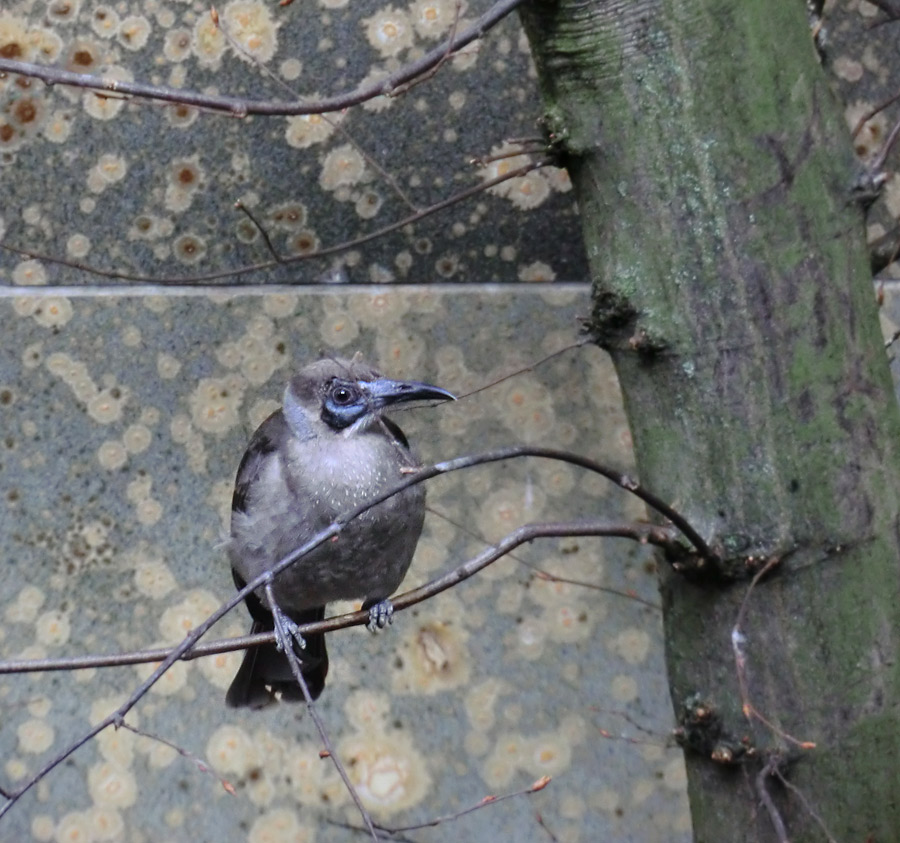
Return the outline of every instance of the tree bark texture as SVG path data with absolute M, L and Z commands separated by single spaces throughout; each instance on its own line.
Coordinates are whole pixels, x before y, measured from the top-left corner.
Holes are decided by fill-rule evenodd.
M 900 419 L 879 330 L 860 210 L 850 197 L 856 169 L 847 132 L 813 47 L 802 0 L 632 0 L 533 0 L 522 9 L 544 96 L 545 122 L 575 182 L 594 285 L 592 331 L 616 364 L 629 416 L 641 482 L 679 508 L 719 551 L 721 563 L 687 576 L 661 560 L 668 666 L 676 715 L 692 710 L 687 720 L 689 790 L 696 841 L 779 841 L 778 813 L 792 841 L 825 839 L 820 819 L 837 841 L 897 840 L 900 830 L 900 725 L 898 721 Z M 772 558 L 780 560 L 747 597 L 738 637 L 732 635 L 752 574 Z M 734 642 L 745 655 L 746 692 L 741 694 Z M 744 703 L 752 705 L 772 726 L 741 711 Z M 775 764 L 802 797 L 771 773 Z M 816 744 L 803 750 L 789 737 Z

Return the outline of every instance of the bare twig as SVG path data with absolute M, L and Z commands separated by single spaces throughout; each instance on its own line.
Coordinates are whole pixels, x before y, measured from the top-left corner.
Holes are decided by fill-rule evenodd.
M 446 60 L 446 54 L 456 52 L 484 35 L 525 0 L 499 0 L 470 26 L 425 54 L 421 58 L 402 67 L 382 80 L 359 86 L 355 90 L 322 99 L 303 102 L 281 102 L 266 100 L 257 100 L 192 92 L 165 86 L 157 86 L 75 73 L 58 68 L 0 58 L 0 73 L 12 73 L 41 79 L 51 84 L 62 84 L 142 98 L 181 103 L 240 118 L 251 114 L 272 115 L 301 115 L 340 111 L 344 109 L 390 93 L 402 85 L 429 71 L 434 66 Z
M 886 99 L 880 102 L 862 115 L 857 122 L 851 132 L 851 137 L 855 138 L 870 119 L 900 99 L 900 90 L 897 93 Z
M 11 795 L 8 801 L 0 807 L 0 819 L 29 791 L 59 765 L 104 729 L 119 723 L 156 682 L 223 617 L 259 587 L 263 587 L 282 571 L 332 538 L 339 535 L 346 525 L 362 514 L 405 489 L 436 476 L 481 464 L 528 456 L 555 459 L 577 465 L 600 474 L 641 499 L 675 524 L 704 558 L 713 558 L 706 544 L 684 517 L 629 477 L 579 455 L 553 449 L 529 447 L 513 447 L 447 461 L 424 468 L 386 492 L 374 497 L 337 519 L 275 565 L 249 582 L 187 634 L 121 706 L 60 752 Z M 393 606 L 401 609 L 448 589 L 466 579 L 519 545 L 543 536 L 560 537 L 572 535 L 618 535 L 628 537 L 641 536 L 646 542 L 659 535 L 662 541 L 669 541 L 667 529 L 648 524 L 616 525 L 595 522 L 528 525 L 518 528 L 497 544 L 445 575 L 396 599 Z M 326 631 L 342 626 L 368 622 L 368 612 L 354 612 L 337 623 L 335 619 L 315 625 L 316 630 Z M 311 625 L 299 628 L 301 632 L 312 629 Z
M 340 122 L 322 114 L 322 119 L 341 134 L 360 154 L 365 160 L 390 186 L 406 206 L 415 213 L 421 210 L 408 196 L 391 174 L 380 165 Z M 282 79 L 261 62 L 250 52 L 234 39 L 230 32 L 217 15 L 213 19 L 216 26 L 233 48 L 244 56 L 252 63 L 268 78 L 288 93 L 293 99 L 299 99 L 298 94 Z M 438 64 L 433 72 L 437 70 Z
M 768 789 L 767 779 L 776 773 L 781 758 L 772 755 L 757 776 L 755 781 L 757 793 L 768 814 L 778 839 L 779 843 L 790 843 L 786 828 L 782 817 Z
M 454 19 L 446 45 L 447 49 L 441 59 L 428 70 L 404 84 L 397 87 L 388 94 L 389 97 L 397 97 L 405 94 L 414 87 L 424 83 L 436 75 L 442 65 L 450 59 L 453 53 L 450 48 L 456 35 L 461 8 L 461 4 L 458 0 L 455 9 Z
M 570 350 L 582 347 L 586 345 L 593 344 L 593 340 L 589 337 L 585 337 L 580 340 L 555 351 L 547 355 L 534 363 L 522 367 L 508 373 L 488 383 L 467 392 L 462 393 L 457 396 L 458 400 L 478 394 L 497 385 L 527 372 L 532 372 L 538 367 L 561 355 Z
M 873 161 L 869 168 L 872 173 L 880 173 L 890 153 L 900 134 L 900 119 L 894 125 L 877 156 Z
M 495 804 L 525 795 L 531 795 L 544 789 L 551 783 L 551 777 L 544 776 L 534 782 L 530 787 L 514 792 L 499 796 L 489 795 L 484 797 L 476 804 L 447 815 L 442 816 L 426 822 L 406 826 L 392 827 L 377 825 L 378 829 L 392 834 L 401 833 L 438 826 L 442 823 L 453 821 L 484 808 L 485 806 Z
M 412 591 L 406 592 L 392 599 L 392 604 L 397 611 L 410 607 L 443 591 L 470 576 L 518 546 L 542 537 L 623 535 L 627 532 L 641 536 L 664 529 L 650 525 L 610 525 L 605 522 L 558 523 L 525 525 L 509 535 L 501 542 L 490 547 L 474 559 Z M 177 648 L 171 647 L 100 656 L 91 656 L 57 659 L 19 660 L 0 662 L 0 675 L 109 667 L 158 662 L 168 658 Z M 180 655 L 180 659 L 186 661 L 274 642 L 276 637 L 272 631 L 222 640 L 187 648 Z M 365 624 L 368 620 L 368 612 L 358 611 L 299 626 L 298 631 L 302 634 L 331 631 Z M 325 538 L 332 536 L 330 527 Z
M 356 789 L 352 783 L 341 760 L 335 751 L 329 735 L 315 705 L 292 644 L 290 633 L 284 628 L 284 615 L 277 607 L 272 586 L 273 578 L 267 580 L 265 587 L 274 622 L 276 639 L 285 655 L 295 679 L 302 692 L 309 712 L 319 733 L 325 751 L 332 762 L 358 810 L 373 840 L 377 843 L 378 839 L 371 816 L 363 804 Z
M 525 175 L 533 170 L 552 164 L 551 159 L 542 159 L 528 164 L 490 180 L 481 183 L 393 223 L 388 224 L 374 231 L 344 242 L 312 252 L 284 257 L 279 261 L 272 260 L 216 272 L 165 279 L 114 270 L 105 270 L 72 260 L 40 253 L 30 249 L 23 249 L 0 241 L 0 248 L 25 257 L 37 259 L 58 265 L 87 272 L 100 277 L 157 285 L 168 288 L 191 287 L 217 281 L 216 287 L 229 288 L 243 282 L 222 282 L 221 279 L 232 278 L 255 272 L 267 271 L 277 266 L 326 257 L 353 249 L 384 236 L 477 195 L 507 180 Z M 295 286 L 318 285 L 316 280 L 297 282 Z M 29 288 L 16 287 L 24 295 L 29 295 Z M 11 285 L 0 285 L 7 289 Z
M 232 795 L 236 795 L 235 787 L 206 761 L 180 746 L 160 736 L 141 729 L 128 723 L 124 719 L 115 724 L 117 728 L 121 728 L 169 747 L 174 750 L 180 755 L 195 764 L 201 772 L 210 774 L 217 778 L 225 791 Z
M 787 779 L 782 773 L 779 767 L 776 767 L 772 774 L 778 778 L 780 782 L 796 796 L 807 812 L 818 825 L 827 839 L 828 843 L 839 843 L 831 833 L 820 816 L 812 807 L 801 790 Z
M 800 740 L 787 733 L 766 718 L 753 704 L 750 698 L 746 673 L 746 654 L 744 650 L 746 639 L 742 631 L 743 622 L 749 605 L 749 600 L 753 590 L 760 579 L 782 562 L 782 556 L 771 556 L 754 575 L 743 598 L 731 635 L 731 639 L 739 688 L 741 696 L 743 715 L 751 722 L 756 719 L 778 736 L 804 750 L 813 749 L 817 745 L 813 742 Z
M 659 611 L 662 607 L 642 598 L 632 591 L 625 592 L 614 588 L 560 576 L 549 572 L 513 553 L 508 553 L 509 558 L 534 571 L 537 578 L 552 582 L 557 582 L 597 591 L 637 602 Z M 485 537 L 476 531 L 469 528 L 461 522 L 454 519 L 431 506 L 426 505 L 427 510 L 456 528 L 487 545 L 491 544 Z
M 234 204 L 235 209 L 239 210 L 247 216 L 262 236 L 267 247 L 274 260 L 278 263 L 282 263 L 284 259 L 277 252 L 266 230 L 246 205 L 241 200 L 237 200 Z

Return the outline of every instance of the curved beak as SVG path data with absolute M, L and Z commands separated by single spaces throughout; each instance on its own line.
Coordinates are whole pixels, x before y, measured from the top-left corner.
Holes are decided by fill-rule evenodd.
M 378 409 L 397 403 L 419 400 L 456 400 L 455 396 L 447 390 L 425 383 L 413 381 L 398 381 L 385 378 L 380 378 L 373 381 L 361 381 L 357 384 L 364 393 L 369 395 L 373 406 Z

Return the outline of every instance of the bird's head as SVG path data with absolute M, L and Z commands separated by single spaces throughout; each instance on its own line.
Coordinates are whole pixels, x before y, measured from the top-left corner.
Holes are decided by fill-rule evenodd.
M 295 436 L 301 439 L 307 439 L 326 431 L 339 432 L 357 426 L 358 430 L 376 419 L 384 408 L 403 402 L 418 400 L 455 400 L 455 396 L 444 389 L 417 381 L 401 381 L 385 378 L 356 356 L 353 360 L 323 359 L 308 365 L 292 378 L 285 389 L 283 409 L 286 420 Z

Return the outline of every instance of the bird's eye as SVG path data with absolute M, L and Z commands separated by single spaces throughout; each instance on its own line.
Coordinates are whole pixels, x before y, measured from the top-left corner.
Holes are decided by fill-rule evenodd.
M 350 405 L 356 398 L 356 392 L 347 386 L 337 385 L 332 388 L 331 397 L 335 404 L 342 406 Z

